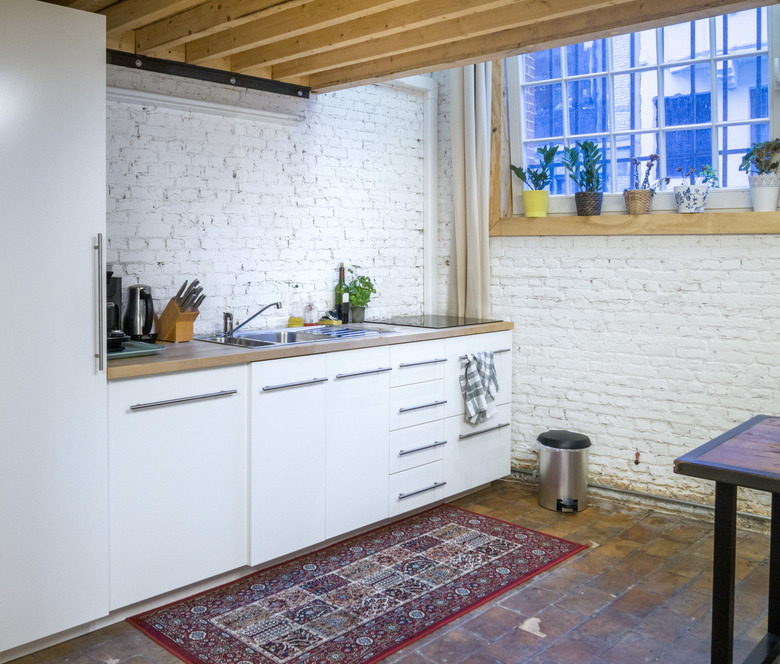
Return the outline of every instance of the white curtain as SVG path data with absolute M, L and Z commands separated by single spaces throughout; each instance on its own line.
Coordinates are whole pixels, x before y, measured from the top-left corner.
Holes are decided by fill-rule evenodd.
M 489 218 L 492 63 L 484 63 L 450 70 L 452 144 L 456 270 L 456 299 L 458 316 L 488 318 L 490 314 L 489 287 Z

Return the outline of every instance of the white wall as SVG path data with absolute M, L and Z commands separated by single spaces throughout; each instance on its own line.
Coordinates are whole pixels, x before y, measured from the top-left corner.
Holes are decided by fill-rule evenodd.
M 367 317 L 422 312 L 422 95 L 381 86 L 368 86 L 301 100 L 110 67 L 108 84 L 302 114 L 304 121 L 291 127 L 115 102 L 108 103 L 108 264 L 127 282 L 152 285 L 156 306 L 160 311 L 184 279 L 200 278 L 207 297 L 195 326 L 196 335 L 221 328 L 221 311 L 232 310 L 241 321 L 261 305 L 276 300 L 288 301 L 291 283 L 300 283 L 321 311 L 332 307 L 338 262 L 361 265 L 378 286 Z M 265 324 L 286 324 L 287 311 L 268 310 Z

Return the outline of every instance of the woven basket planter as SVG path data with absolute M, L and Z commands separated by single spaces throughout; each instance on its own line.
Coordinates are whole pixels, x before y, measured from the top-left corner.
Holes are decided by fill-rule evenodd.
M 575 192 L 575 203 L 578 216 L 597 216 L 601 214 L 603 196 L 603 192 Z
M 653 189 L 627 189 L 623 191 L 627 214 L 631 215 L 646 214 L 650 214 L 652 209 L 653 193 Z

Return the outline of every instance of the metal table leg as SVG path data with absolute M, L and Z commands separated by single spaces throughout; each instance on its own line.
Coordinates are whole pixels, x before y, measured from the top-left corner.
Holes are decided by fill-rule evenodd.
M 716 481 L 713 568 L 713 604 L 711 650 L 711 664 L 732 664 L 733 658 L 734 607 L 735 587 L 736 519 L 737 486 Z

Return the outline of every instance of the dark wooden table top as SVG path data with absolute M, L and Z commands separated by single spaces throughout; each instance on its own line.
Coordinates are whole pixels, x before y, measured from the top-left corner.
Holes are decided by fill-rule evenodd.
M 780 417 L 763 415 L 759 415 L 675 460 L 674 465 L 675 473 L 767 491 L 780 494 Z

